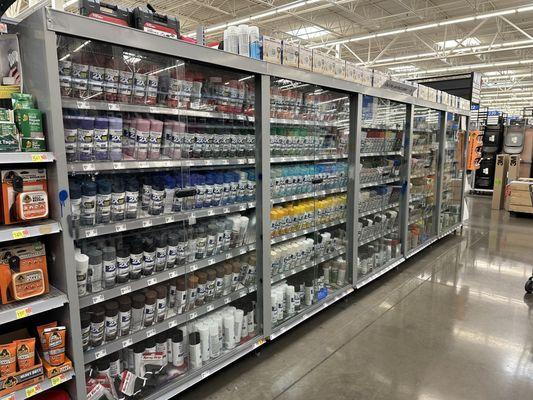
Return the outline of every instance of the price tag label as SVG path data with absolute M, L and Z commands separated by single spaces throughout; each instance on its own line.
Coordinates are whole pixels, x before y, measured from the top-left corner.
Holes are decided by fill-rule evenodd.
M 153 107 L 149 107 L 149 112 L 153 114 L 155 113 L 156 114 L 160 113 L 160 109 L 159 107 L 155 107 L 151 106 Z
M 89 230 L 85 230 L 85 237 L 88 238 L 92 237 L 97 236 L 97 229 L 87 229 Z
M 176 271 L 170 271 L 169 274 L 169 279 L 170 279 L 174 278 L 178 276 L 178 272 Z
M 42 386 L 39 384 L 37 384 L 26 388 L 25 393 L 26 393 L 26 397 L 30 397 L 42 392 L 43 390 Z
M 206 312 L 210 312 L 214 310 L 214 306 L 212 304 L 208 304 L 210 305 L 207 305 L 206 310 Z
M 242 255 L 246 253 L 247 253 L 247 249 L 241 249 L 239 252 L 240 255 Z
M 308 319 L 309 318 L 309 314 L 304 314 L 302 318 L 304 320 Z
M 31 157 L 31 161 L 34 162 L 42 162 L 47 160 L 47 158 L 45 154 L 32 154 Z
M 116 225 L 115 226 L 115 230 L 118 234 L 118 232 L 122 232 L 126 230 L 126 225 L 124 224 L 118 224 Z
M 231 253 L 227 253 L 225 256 L 226 260 L 227 260 L 231 258 L 232 258 L 232 254 Z
M 132 338 L 128 338 L 128 339 L 122 341 L 122 348 L 125 348 L 130 346 L 134 343 L 133 342 Z
M 90 107 L 88 102 L 82 101 L 77 101 L 76 104 L 78 109 L 89 109 Z
M 293 238 L 297 237 L 298 236 L 297 233 L 292 233 L 291 236 Z
M 124 295 L 130 293 L 132 290 L 131 286 L 126 286 L 120 289 L 121 295 Z
M 122 162 L 114 162 L 113 165 L 113 169 L 118 170 L 126 169 L 125 168 L 125 164 Z
M 223 213 L 229 213 L 230 211 L 230 209 L 226 207 L 224 208 L 223 209 Z
M 208 160 L 204 160 L 206 161 L 204 162 L 206 166 L 209 166 L 213 164 L 213 161 L 209 159 Z
M 177 326 L 177 320 L 175 319 L 171 319 L 173 320 L 170 320 L 168 324 L 169 328 L 173 328 Z
M 196 215 L 193 213 L 191 213 L 188 219 L 189 226 L 190 225 L 194 225 L 196 222 Z
M 1 398 L 1 400 L 15 400 L 15 394 L 13 393 L 9 395 Z
M 211 209 L 212 210 L 208 210 L 207 215 L 210 216 L 211 216 L 215 215 L 215 211 Z
M 83 171 L 94 171 L 95 169 L 95 165 L 91 163 L 86 163 L 88 164 L 82 164 L 82 167 Z
M 157 284 L 158 282 L 157 278 L 152 278 L 147 280 L 147 285 L 150 286 Z
M 211 375 L 211 371 L 208 370 L 208 371 L 203 372 L 201 375 L 201 379 L 204 379 Z
M 208 264 L 209 266 L 215 264 L 215 260 L 216 259 L 212 258 L 208 260 Z
M 242 211 L 246 210 L 247 206 L 243 204 L 239 206 L 239 210 Z
M 281 280 L 285 279 L 286 275 L 284 274 L 280 274 L 280 278 Z
M 193 264 L 189 266 L 189 271 L 192 272 L 196 271 L 198 267 L 197 264 Z
M 168 216 L 166 217 L 165 218 L 165 223 L 167 224 L 175 222 L 175 220 L 174 216 Z
M 148 162 L 143 161 L 139 161 L 141 162 L 138 162 L 138 167 L 141 168 L 148 168 L 149 166 Z
M 120 111 L 120 107 L 119 104 L 113 103 L 108 103 L 108 107 L 109 111 Z
M 104 301 L 104 296 L 102 295 L 96 295 L 98 296 L 93 296 L 92 301 L 93 304 L 96 304 Z
M 22 239 L 28 237 L 29 235 L 30 234 L 28 229 L 21 229 L 13 231 L 12 232 L 12 238 L 16 240 L 18 239 Z
M 224 300 L 224 304 L 226 305 L 230 303 L 231 301 L 232 300 L 228 297 L 227 296 Z
M 223 159 L 221 162 L 222 165 L 229 165 L 229 161 L 227 159 Z
M 154 224 L 153 223 L 151 219 L 145 219 L 147 220 L 143 220 L 142 223 L 143 228 L 150 227 Z
M 150 329 L 146 331 L 146 337 L 149 338 L 156 335 L 156 333 L 157 333 L 155 329 Z
M 192 312 L 188 314 L 188 319 L 191 320 L 197 318 L 198 315 L 197 312 Z
M 239 164 L 245 164 L 246 160 L 244 159 L 238 159 L 237 162 Z
M 64 382 L 65 378 L 65 376 L 64 374 L 60 374 L 60 375 L 55 376 L 51 378 L 51 387 L 57 386 L 58 385 Z
M 106 349 L 101 349 L 103 350 L 100 350 L 94 353 L 95 357 L 95 359 L 99 359 L 106 356 L 107 354 L 107 353 Z
M 16 318 L 19 319 L 25 318 L 31 315 L 32 315 L 33 311 L 31 307 L 27 307 L 23 308 L 16 310 Z

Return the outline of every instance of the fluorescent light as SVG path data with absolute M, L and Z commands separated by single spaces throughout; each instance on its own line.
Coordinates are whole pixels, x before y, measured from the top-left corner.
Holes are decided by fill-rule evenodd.
M 436 23 L 432 23 L 432 24 L 423 25 L 406 28 L 406 32 L 416 31 L 419 30 L 428 29 L 434 27 L 436 27 L 440 24 Z
M 269 11 L 259 14 L 251 16 L 250 15 L 250 20 L 254 20 L 259 19 L 276 14 L 277 12 L 278 11 L 274 9 L 274 10 Z
M 374 38 L 376 37 L 376 34 L 373 34 L 369 35 L 356 38 L 350 39 L 349 41 L 351 42 L 364 40 Z
M 80 51 L 80 50 L 91 42 L 92 41 L 88 40 L 86 41 L 75 49 L 73 51 L 74 53 Z
M 309 26 L 307 27 L 303 27 L 299 29 L 288 31 L 286 33 L 292 36 L 295 36 L 300 38 L 307 39 L 323 36 L 329 34 L 330 32 L 324 29 L 320 28 L 316 26 Z
M 401 66 L 387 68 L 392 71 L 399 72 L 414 71 L 419 70 L 419 68 L 413 65 L 405 65 Z
M 70 53 L 68 54 L 63 57 L 58 60 L 60 61 L 64 61 L 70 57 L 71 55 Z
M 439 26 L 454 24 L 475 20 L 475 17 L 465 17 L 463 18 L 456 19 L 441 21 L 443 22 L 439 22 Z
M 521 12 L 532 11 L 533 9 L 533 5 L 528 6 L 522 7 L 521 7 L 517 9 L 517 12 Z
M 248 76 L 240 79 L 237 81 L 241 81 L 240 82 L 254 78 L 254 75 L 250 75 L 252 76 Z
M 513 10 L 505 10 L 497 11 L 486 14 L 484 14 L 476 16 L 476 19 L 483 19 L 498 16 L 512 14 L 516 13 L 518 11 L 515 9 L 511 9 Z
M 277 9 L 278 12 L 282 12 L 294 9 L 294 8 L 298 8 L 303 6 L 306 5 L 306 1 L 301 1 L 303 2 L 298 2 L 289 4 L 285 6 L 278 8 Z
M 403 33 L 407 30 L 405 28 L 403 29 L 395 30 L 393 31 L 383 32 L 375 34 L 376 37 L 379 37 L 393 35 L 401 33 Z

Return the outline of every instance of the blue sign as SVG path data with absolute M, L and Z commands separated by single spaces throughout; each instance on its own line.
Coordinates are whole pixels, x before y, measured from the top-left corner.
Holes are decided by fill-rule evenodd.
M 487 114 L 487 116 L 499 116 L 500 114 L 500 112 L 498 111 L 488 111 Z
M 480 109 L 480 105 L 478 104 L 472 104 L 471 107 L 471 111 L 478 111 Z

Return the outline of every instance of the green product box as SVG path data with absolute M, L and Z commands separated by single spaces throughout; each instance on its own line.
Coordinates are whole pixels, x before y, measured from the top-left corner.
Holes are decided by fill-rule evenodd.
M 0 152 L 15 152 L 20 151 L 20 145 L 18 133 L 15 124 L 8 122 L 0 122 Z
M 42 114 L 39 109 L 15 109 L 15 122 L 20 134 L 21 140 L 21 148 L 23 152 L 45 151 L 46 147 L 44 135 L 43 131 Z
M 4 109 L 0 109 L 0 122 L 13 122 L 10 117 L 10 110 Z

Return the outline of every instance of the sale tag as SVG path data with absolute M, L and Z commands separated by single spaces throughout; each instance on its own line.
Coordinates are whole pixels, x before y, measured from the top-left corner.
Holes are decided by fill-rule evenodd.
M 65 376 L 64 374 L 60 374 L 60 375 L 55 376 L 51 378 L 51 386 L 53 387 L 58 385 L 64 382 L 65 378 Z
M 16 310 L 16 318 L 19 319 L 25 318 L 31 315 L 32 315 L 32 308 L 30 307 L 26 307 L 21 309 Z
M 12 231 L 12 238 L 16 240 L 17 239 L 21 239 L 25 238 L 29 236 L 29 230 L 27 229 L 22 229 L 18 230 Z
M 32 162 L 42 162 L 47 160 L 47 158 L 45 154 L 32 154 L 31 157 Z

